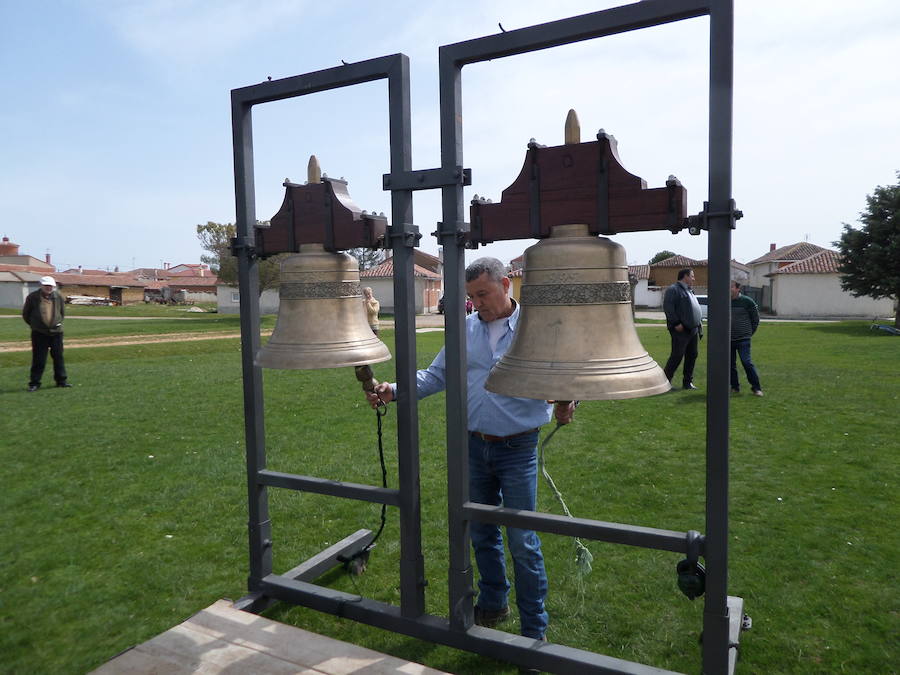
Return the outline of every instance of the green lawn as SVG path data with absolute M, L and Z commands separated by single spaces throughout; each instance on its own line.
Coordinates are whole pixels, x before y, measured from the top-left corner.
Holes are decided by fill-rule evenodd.
M 243 424 L 239 340 L 226 340 L 67 350 L 72 389 L 25 392 L 29 354 L 0 352 L 0 386 L 3 538 L 0 557 L 0 673 L 81 673 L 172 626 L 221 597 L 238 598 L 244 593 L 247 570 Z M 730 593 L 742 596 L 755 626 L 742 636 L 740 673 L 891 673 L 900 661 L 897 580 L 900 555 L 896 531 L 898 459 L 895 421 L 900 407 L 900 341 L 859 322 L 831 324 L 763 324 L 753 346 L 766 397 L 732 397 Z M 631 401 L 583 403 L 574 424 L 558 432 L 548 450 L 548 466 L 573 515 L 677 530 L 704 529 L 705 396 L 700 390 Z M 583 582 L 574 571 L 571 539 L 543 536 L 550 580 L 550 640 L 683 672 L 699 672 L 703 601 L 688 601 L 675 586 L 677 555 L 590 542 L 595 571 Z M 351 369 L 264 372 L 269 469 L 380 485 L 374 414 L 366 407 Z M 271 490 L 275 569 L 282 572 L 361 527 L 378 527 L 378 505 Z M 429 612 L 446 615 L 446 496 L 443 395 L 420 403 L 423 531 Z M 276 606 L 268 616 L 457 673 L 516 673 L 511 666 L 300 608 Z M 328 585 L 389 602 L 398 602 L 398 525 L 395 511 L 388 510 L 388 523 L 363 577 L 330 574 Z M 667 333 L 659 326 L 645 326 L 638 333 L 657 361 L 667 356 Z M 395 415 L 385 419 L 390 484 L 396 486 Z M 441 345 L 441 332 L 419 335 L 419 362 L 425 366 Z M 538 493 L 541 510 L 560 512 L 543 483 Z M 374 366 L 377 379 L 393 379 L 393 361 Z M 117 332 L 121 322 L 85 321 Z M 705 381 L 705 358 L 701 355 L 696 380 Z M 14 336 L 0 335 L 0 341 L 22 340 L 22 324 Z

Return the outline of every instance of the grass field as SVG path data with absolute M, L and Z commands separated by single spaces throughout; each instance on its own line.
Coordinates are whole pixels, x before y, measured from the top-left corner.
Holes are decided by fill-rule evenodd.
M 240 598 L 247 582 L 246 500 L 239 340 L 222 340 L 66 350 L 72 389 L 25 392 L 29 354 L 0 352 L 3 488 L 4 536 L 0 547 L 0 673 L 82 673 L 178 623 L 220 597 Z M 900 407 L 900 341 L 861 322 L 823 324 L 763 324 L 753 344 L 766 397 L 732 397 L 730 594 L 742 596 L 755 625 L 742 639 L 739 673 L 894 673 L 900 663 L 897 576 L 900 569 L 897 424 Z M 559 432 L 548 449 L 548 467 L 574 515 L 675 530 L 704 529 L 705 396 L 701 390 L 632 401 L 583 403 L 574 424 Z M 550 583 L 550 640 L 682 672 L 699 672 L 703 603 L 682 597 L 675 584 L 676 555 L 590 542 L 595 571 L 583 581 L 574 570 L 571 539 L 543 536 Z M 380 485 L 374 414 L 365 406 L 352 370 L 264 372 L 269 469 Z M 377 528 L 379 506 L 271 490 L 275 571 L 287 569 L 361 527 Z M 446 502 L 443 395 L 420 402 L 423 531 L 429 612 L 446 616 Z M 457 673 L 515 673 L 508 665 L 300 608 L 277 606 L 266 613 L 273 618 Z M 355 579 L 337 571 L 327 578 L 328 585 L 388 602 L 398 603 L 398 529 L 396 513 L 388 510 L 388 523 L 364 575 Z M 657 361 L 667 355 L 667 333 L 655 325 L 638 331 Z M 426 365 L 442 344 L 442 333 L 424 333 L 418 337 L 419 363 Z M 396 486 L 395 416 L 385 418 L 390 485 Z M 542 483 L 538 508 L 558 514 L 559 508 Z M 377 379 L 393 379 L 393 362 L 375 365 Z M 17 334 L 0 333 L 0 341 L 22 340 L 22 321 L 15 321 Z M 88 321 L 99 331 L 121 329 L 112 321 Z M 706 359 L 701 355 L 696 380 L 703 386 Z M 199 315 L 190 322 L 232 318 Z M 80 330 L 73 319 L 67 337 Z

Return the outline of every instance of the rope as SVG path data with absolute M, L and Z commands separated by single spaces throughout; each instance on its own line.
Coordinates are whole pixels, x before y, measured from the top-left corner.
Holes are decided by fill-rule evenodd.
M 545 453 L 547 445 L 562 425 L 557 422 L 556 426 L 543 440 L 539 448 L 539 463 L 541 472 L 553 495 L 561 506 L 564 514 L 568 517 L 573 517 L 568 508 L 559 489 L 558 489 L 546 468 L 545 461 Z M 580 577 L 584 577 L 591 573 L 593 557 L 591 553 L 578 537 L 574 537 L 576 568 Z
M 387 413 L 387 406 L 383 404 L 377 407 L 375 411 L 377 422 L 377 433 L 379 457 L 382 474 L 382 487 L 387 488 L 387 473 L 383 446 L 382 423 L 383 418 Z M 381 505 L 380 527 L 372 540 L 362 551 L 367 552 L 373 548 L 375 543 L 382 533 L 384 529 L 386 521 L 386 504 Z
M 350 556 L 338 555 L 337 560 L 343 563 L 345 569 L 348 573 L 355 588 L 359 592 L 354 576 L 364 571 L 368 558 L 369 551 L 375 546 L 376 542 L 381 535 L 386 525 L 386 503 L 381 505 L 380 526 L 372 540 L 365 546 Z M 380 401 L 375 410 L 377 425 L 377 433 L 379 457 L 382 475 L 382 487 L 387 488 L 387 472 L 383 444 L 383 430 L 382 419 L 387 413 L 387 405 Z M 358 569 L 354 574 L 354 564 Z M 355 562 L 362 559 L 361 563 Z

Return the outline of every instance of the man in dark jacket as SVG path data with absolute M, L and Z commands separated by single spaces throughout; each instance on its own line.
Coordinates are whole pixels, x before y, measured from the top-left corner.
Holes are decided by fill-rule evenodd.
M 695 277 L 692 268 L 679 270 L 677 282 L 668 287 L 664 295 L 663 306 L 671 339 L 671 352 L 664 369 L 667 378 L 671 381 L 683 358 L 684 361 L 682 383 L 684 389 L 697 389 L 693 382 L 693 372 L 699 349 L 699 340 L 702 335 L 701 316 L 701 309 L 692 289 Z
M 40 388 L 48 351 L 53 359 L 54 371 L 54 378 L 58 387 L 72 387 L 67 381 L 63 355 L 63 340 L 64 300 L 56 289 L 56 283 L 54 277 L 47 276 L 40 278 L 41 288 L 28 295 L 24 304 L 22 314 L 24 320 L 31 328 L 32 360 L 28 392 L 34 392 Z
M 763 396 L 759 377 L 751 357 L 751 337 L 756 331 L 759 324 L 759 313 L 756 303 L 749 297 L 741 294 L 741 284 L 737 281 L 732 281 L 731 290 L 731 344 L 730 379 L 732 392 L 736 394 L 740 392 L 740 386 L 736 364 L 737 356 L 739 355 L 753 394 L 757 396 Z

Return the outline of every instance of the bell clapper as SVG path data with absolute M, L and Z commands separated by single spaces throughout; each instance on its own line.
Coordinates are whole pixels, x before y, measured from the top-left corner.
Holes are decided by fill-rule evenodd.
M 360 381 L 362 388 L 366 393 L 374 393 L 378 398 L 378 408 L 386 407 L 386 404 L 376 392 L 376 386 L 380 383 L 374 379 L 373 372 L 368 364 L 355 367 L 355 374 L 358 381 Z

